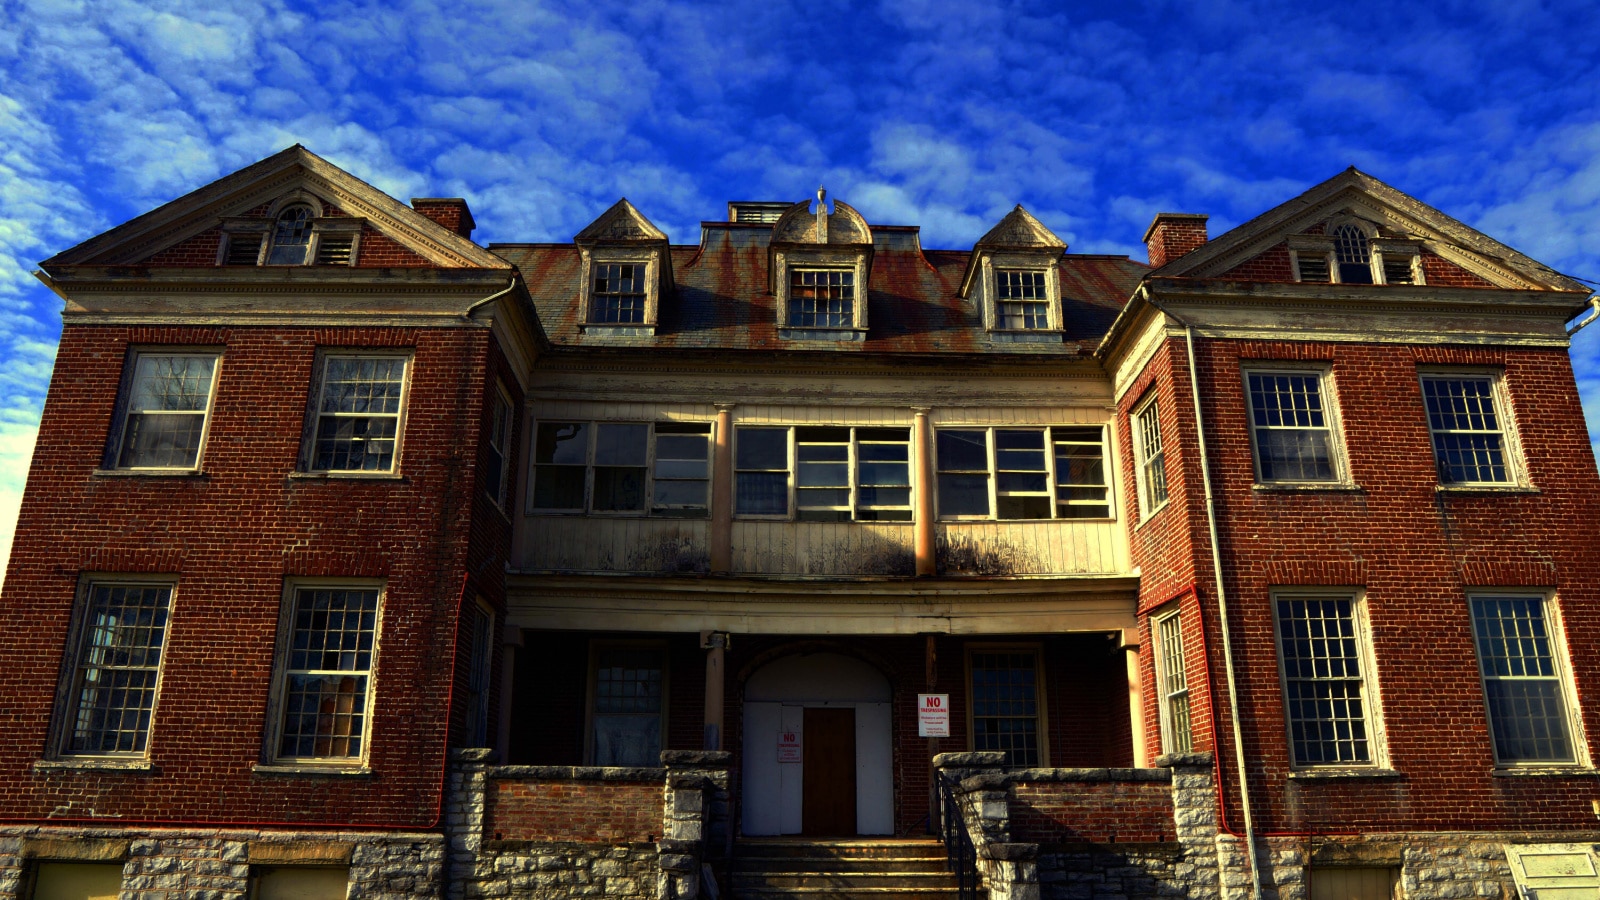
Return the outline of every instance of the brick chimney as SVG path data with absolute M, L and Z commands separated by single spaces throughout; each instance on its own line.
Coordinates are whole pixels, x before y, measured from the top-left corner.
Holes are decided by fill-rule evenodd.
M 1208 241 L 1207 226 L 1208 214 L 1157 213 L 1143 238 L 1147 246 L 1151 266 L 1158 268 L 1200 247 Z
M 475 226 L 475 222 L 466 201 L 461 198 L 412 198 L 411 203 L 413 209 L 442 226 L 464 237 L 470 238 Z

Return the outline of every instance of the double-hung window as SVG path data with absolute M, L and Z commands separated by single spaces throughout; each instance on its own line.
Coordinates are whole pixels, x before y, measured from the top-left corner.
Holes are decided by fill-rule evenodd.
M 463 701 L 465 716 L 463 741 L 466 747 L 488 747 L 489 696 L 494 647 L 494 612 L 482 600 L 466 603 L 463 609 L 460 627 L 465 640 L 463 664 L 466 670 L 465 694 Z
M 1293 484 L 1339 483 L 1343 478 L 1338 449 L 1336 421 L 1325 372 L 1318 370 L 1253 369 L 1245 371 L 1245 377 L 1258 482 Z
M 320 358 L 320 375 L 314 397 L 305 467 L 308 471 L 330 473 L 389 473 L 397 470 L 409 357 L 405 355 L 350 352 L 328 352 Z
M 654 423 L 541 421 L 535 432 L 532 507 L 539 512 L 583 512 L 704 518 L 709 510 L 711 423 Z
M 736 430 L 735 460 L 736 476 L 736 512 L 743 516 L 789 516 L 792 503 L 795 518 L 802 521 L 909 521 L 912 517 L 910 466 L 910 430 L 903 427 L 805 426 L 791 427 L 740 426 Z
M 596 643 L 590 648 L 593 660 L 589 715 L 589 759 L 594 766 L 659 766 L 665 724 L 666 672 L 664 647 L 654 643 Z
M 593 268 L 593 288 L 590 321 L 599 324 L 642 324 L 645 320 L 647 295 L 645 282 L 647 265 L 639 263 L 596 263 Z
M 1047 428 L 942 428 L 936 432 L 938 500 L 940 518 L 992 518 L 1001 520 L 1107 518 L 1111 515 L 1104 447 L 1104 429 L 1100 426 L 1054 426 Z
M 130 354 L 123 391 L 123 399 L 109 455 L 111 466 L 118 469 L 191 471 L 197 469 L 213 399 L 219 355 L 213 352 L 141 350 Z
M 92 581 L 86 585 L 80 607 L 69 683 L 66 687 L 65 721 L 60 731 L 59 753 L 65 756 L 140 757 L 146 755 L 166 642 L 172 590 L 171 583 L 143 583 L 135 581 Z
M 1158 401 L 1152 398 L 1134 413 L 1132 426 L 1138 499 L 1142 518 L 1150 517 L 1167 502 L 1168 494 L 1166 479 L 1163 436 L 1161 431 Z
M 509 470 L 511 442 L 514 431 L 513 406 L 502 389 L 497 389 L 493 394 L 491 416 L 487 438 L 487 455 L 483 480 L 485 491 L 498 507 L 505 504 Z
M 1542 595 L 1488 594 L 1469 597 L 1473 629 L 1496 761 L 1501 765 L 1568 764 L 1579 762 L 1575 747 L 1577 732 L 1570 717 L 1559 640 L 1552 624 L 1548 600 Z
M 972 748 L 976 751 L 1000 751 L 1006 754 L 1006 766 L 1016 768 L 1036 767 L 1047 764 L 1041 724 L 1043 702 L 1038 649 L 1023 647 L 972 648 L 968 657 L 970 687 Z
M 1163 752 L 1168 753 L 1189 753 L 1192 749 L 1192 734 L 1190 714 L 1190 701 L 1186 670 L 1181 617 L 1176 611 L 1153 620 L 1153 633 L 1155 640 L 1156 679 L 1160 696 L 1160 721 Z
M 1045 281 L 1047 273 L 1041 270 L 1000 270 L 995 271 L 998 328 L 1008 330 L 1042 330 L 1050 328 L 1050 304 Z
M 855 271 L 848 269 L 815 269 L 795 268 L 790 271 L 788 326 L 799 328 L 852 328 L 855 324 Z
M 1366 650 L 1357 597 L 1351 593 L 1283 593 L 1273 598 L 1291 757 L 1295 766 L 1367 766 L 1377 759 L 1376 719 L 1368 696 Z
M 271 750 L 274 761 L 356 763 L 364 759 L 369 743 L 372 674 L 375 660 L 381 590 L 377 587 L 294 585 L 289 592 L 280 637 L 281 650 L 276 696 L 278 712 Z
M 1499 379 L 1487 373 L 1426 373 L 1420 378 L 1439 480 L 1442 485 L 1506 485 L 1516 482 L 1516 471 L 1506 423 L 1498 399 Z

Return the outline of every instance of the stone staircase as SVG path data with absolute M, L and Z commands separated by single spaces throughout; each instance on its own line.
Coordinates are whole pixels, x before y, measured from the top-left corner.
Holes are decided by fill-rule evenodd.
M 731 867 L 731 900 L 764 900 L 787 897 L 809 900 L 958 900 L 957 876 L 947 871 L 944 845 L 935 839 L 867 839 L 827 840 L 746 838 L 737 842 Z

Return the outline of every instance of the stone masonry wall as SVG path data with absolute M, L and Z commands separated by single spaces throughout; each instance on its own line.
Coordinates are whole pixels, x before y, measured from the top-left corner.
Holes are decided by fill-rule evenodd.
M 122 900 L 167 900 L 170 896 L 197 900 L 242 900 L 248 895 L 251 866 L 333 865 L 349 867 L 349 900 L 398 900 L 439 897 L 444 886 L 444 839 L 438 834 L 376 834 L 365 832 L 271 832 L 247 830 L 69 828 L 36 826 L 0 829 L 0 900 L 21 900 L 26 889 L 27 866 L 35 862 L 122 862 L 123 869 Z

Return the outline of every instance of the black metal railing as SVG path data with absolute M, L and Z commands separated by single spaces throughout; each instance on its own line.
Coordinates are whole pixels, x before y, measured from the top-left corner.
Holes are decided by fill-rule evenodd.
M 941 834 L 947 853 L 947 867 L 957 878 L 959 900 L 977 900 L 979 885 L 976 850 L 968 830 L 953 779 L 941 772 L 937 779 L 939 793 L 941 801 Z

